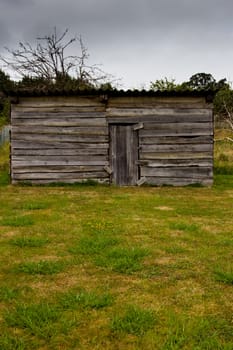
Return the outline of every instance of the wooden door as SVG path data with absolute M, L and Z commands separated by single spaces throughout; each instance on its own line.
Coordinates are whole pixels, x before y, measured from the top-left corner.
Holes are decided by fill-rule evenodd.
M 115 124 L 110 126 L 110 161 L 112 172 L 112 182 L 117 185 L 124 186 L 136 185 L 138 178 L 138 167 L 137 163 L 138 159 L 138 132 L 133 129 L 133 125 Z

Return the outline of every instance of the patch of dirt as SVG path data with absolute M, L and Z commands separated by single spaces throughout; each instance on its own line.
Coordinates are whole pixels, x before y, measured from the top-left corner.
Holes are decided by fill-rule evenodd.
M 154 209 L 165 211 L 173 211 L 174 209 L 174 208 L 166 206 L 161 206 L 157 207 L 154 207 Z

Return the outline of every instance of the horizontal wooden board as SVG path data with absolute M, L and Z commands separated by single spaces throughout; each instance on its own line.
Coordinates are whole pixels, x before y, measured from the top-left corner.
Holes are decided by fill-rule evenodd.
M 193 178 L 197 179 L 202 178 L 211 178 L 213 175 L 213 171 L 212 167 L 165 167 L 150 167 L 142 166 L 141 169 L 141 176 L 149 177 L 153 176 L 160 177 L 164 177 L 185 178 Z
M 27 155 L 21 156 L 12 155 L 11 157 L 12 161 L 23 161 L 25 160 L 32 161 L 36 159 L 37 160 L 48 161 L 59 161 L 59 160 L 63 162 L 76 161 L 89 160 L 87 161 L 98 160 L 102 161 L 107 160 L 108 157 L 105 155 L 95 156 L 97 155 L 88 155 L 90 156 L 84 155 L 67 156 L 63 155 L 37 155 L 36 157 L 32 155 L 32 156 Z
M 69 156 L 86 156 L 84 157 L 93 156 L 98 156 L 102 155 L 107 156 L 108 154 L 108 149 L 104 148 L 85 148 L 81 149 L 77 148 L 60 148 L 32 149 L 14 149 L 13 147 L 12 152 L 15 156 Z
M 18 113 L 13 113 L 12 111 L 11 118 L 11 119 L 14 124 L 17 123 L 26 123 L 30 124 L 43 123 L 48 122 L 46 123 L 55 122 L 63 122 L 61 121 L 73 123 L 78 119 L 81 123 L 85 122 L 85 118 L 87 121 L 91 120 L 98 119 L 98 122 L 103 122 L 106 118 L 104 113 L 96 113 L 98 112 L 93 113 L 89 112 L 90 113 L 82 113 L 76 112 L 78 113 L 70 112 L 44 113 L 37 111 L 33 113 L 22 112 Z
M 138 165 L 150 167 L 178 167 L 191 166 L 189 167 L 197 166 L 212 167 L 213 165 L 213 160 L 210 158 L 202 158 L 200 159 L 166 159 L 146 160 L 142 160 L 138 161 Z
M 36 96 L 38 97 L 20 97 L 18 105 L 14 105 L 16 109 L 21 107 L 18 106 L 35 107 L 33 108 L 48 107 L 53 107 L 57 108 L 64 107 L 80 107 L 101 106 L 102 104 L 99 96 L 46 96 L 42 97 Z
M 91 143 L 104 143 L 108 142 L 108 136 L 106 135 L 86 135 L 88 136 L 82 135 L 62 135 L 52 134 L 48 135 L 44 134 L 20 134 L 18 133 L 14 134 L 12 133 L 11 137 L 13 141 L 19 140 L 22 141 L 32 141 L 36 143 L 37 142 L 70 142 Z
M 48 126 L 28 126 L 24 125 L 23 127 L 21 126 L 12 126 L 12 138 L 14 139 L 16 135 L 33 134 L 45 134 L 49 135 L 53 134 L 58 135 L 108 135 L 108 128 L 103 126 L 102 127 L 96 126 L 95 127 L 89 126 L 77 126 L 67 127 L 57 126 L 57 127 L 46 125 Z
M 80 126 L 97 127 L 103 127 L 107 126 L 107 121 L 103 118 L 72 118 L 68 117 L 66 118 L 48 118 L 50 119 L 43 118 L 29 119 L 23 118 L 12 121 L 12 125 L 13 123 L 14 127 L 21 127 L 21 128 L 25 126 L 29 127 L 40 126 L 61 127 L 76 127 Z
M 163 137 L 170 136 L 168 137 L 175 136 L 179 137 L 184 136 L 184 137 L 191 136 L 212 136 L 213 134 L 213 129 L 211 128 L 203 128 L 200 124 L 198 129 L 198 127 L 194 128 L 190 127 L 184 127 L 184 126 L 181 128 L 177 127 L 172 129 L 173 128 L 153 129 L 154 130 L 148 129 L 147 130 L 143 129 L 139 130 L 139 133 L 141 137 Z
M 185 152 L 187 151 L 181 152 L 176 152 L 178 153 L 172 152 L 173 153 L 169 152 L 141 152 L 140 150 L 140 160 L 148 160 L 167 159 L 165 160 L 175 159 L 179 160 L 180 159 L 191 159 L 189 160 L 196 159 L 212 159 L 213 157 L 213 153 L 211 152 Z
M 205 136 L 186 136 L 188 137 L 182 136 L 164 136 L 158 137 L 160 136 L 150 137 L 144 137 L 140 136 L 139 141 L 141 145 L 145 145 L 150 144 L 157 145 L 170 144 L 168 145 L 176 144 L 180 144 L 184 145 L 191 144 L 213 144 L 213 137 L 208 135 L 203 135 Z
M 74 184 L 77 183 L 84 183 L 88 180 L 93 180 L 98 183 L 105 184 L 109 184 L 110 182 L 109 178 L 100 178 L 80 179 L 74 178 L 76 179 L 64 179 L 59 181 L 54 179 L 48 179 L 40 180 L 42 179 L 26 180 L 22 179 L 22 180 L 17 179 L 19 180 L 12 179 L 12 184 L 25 183 L 39 185 L 46 185 L 60 183 Z
M 29 108 L 30 109 L 24 108 L 20 108 L 17 110 L 12 110 L 11 113 L 12 120 L 17 121 L 15 120 L 22 119 L 51 119 L 56 118 L 60 119 L 73 118 L 105 118 L 106 116 L 105 110 L 101 109 L 101 110 L 94 108 L 89 107 L 91 108 L 82 109 L 76 108 L 75 109 L 69 108 L 59 108 L 51 109 L 53 108 L 48 109 L 42 108 L 33 108 L 35 109 Z
M 38 160 L 35 156 L 33 160 L 24 159 L 26 160 L 19 160 L 12 159 L 12 170 L 13 170 L 18 167 L 22 167 L 27 166 L 27 167 L 32 166 L 57 166 L 55 165 L 62 166 L 95 166 L 100 165 L 102 166 L 109 165 L 109 162 L 104 160 L 76 160 L 41 160 L 43 159 Z
M 73 142 L 70 139 L 66 142 L 57 142 L 52 139 L 49 140 L 44 142 L 40 140 L 41 141 L 29 140 L 30 141 L 13 140 L 11 141 L 11 145 L 12 151 L 16 150 L 17 149 L 44 149 L 52 149 L 50 148 L 57 149 L 66 149 L 64 148 L 71 149 L 71 148 L 78 149 L 107 149 L 109 148 L 109 144 L 105 142 L 106 143 L 99 143 L 101 142 L 96 143 L 92 142 L 91 143 Z
M 189 185 L 200 184 L 206 186 L 210 186 L 213 184 L 213 180 L 210 178 L 185 178 L 165 177 L 161 177 L 163 178 L 157 177 L 147 177 L 145 183 L 158 186 L 166 185 L 177 186 L 185 186 Z
M 212 130 L 213 126 L 212 122 L 204 122 L 200 123 L 192 122 L 187 122 L 167 123 L 163 123 L 147 122 L 149 123 L 144 123 L 144 128 L 141 130 L 173 130 L 180 131 L 188 129 L 197 129 Z
M 58 165 L 56 166 L 20 166 L 14 169 L 14 174 L 35 173 L 78 173 L 82 172 L 86 173 L 95 172 L 103 172 L 105 167 L 101 166 L 62 166 Z
M 138 96 L 132 97 L 129 96 L 125 97 L 113 97 L 108 99 L 108 108 L 121 107 L 119 108 L 125 107 L 140 108 L 151 107 L 156 106 L 156 107 L 160 106 L 164 106 L 164 107 L 168 105 L 168 107 L 175 106 L 180 106 L 190 108 L 194 107 L 201 108 L 205 108 L 207 105 L 204 97 L 166 97 Z
M 13 179 L 18 180 L 26 180 L 24 181 L 37 179 L 39 180 L 43 180 L 47 179 L 57 181 L 62 181 L 65 179 L 71 179 L 75 180 L 86 179 L 107 178 L 109 176 L 106 172 L 102 171 L 104 172 L 81 172 L 77 173 L 71 172 L 73 173 L 67 172 L 69 173 L 62 172 L 54 173 L 56 172 L 50 173 L 35 173 L 37 172 L 31 173 L 14 173 L 13 175 Z
M 170 123 L 189 122 L 201 123 L 204 122 L 212 122 L 212 118 L 211 118 L 207 116 L 193 116 L 189 118 L 183 115 L 179 116 L 168 115 L 164 116 L 159 116 L 153 115 L 155 116 L 148 116 L 128 117 L 108 117 L 107 120 L 108 124 L 129 124 L 144 123 L 144 124 L 152 122 L 157 124 L 164 123 Z
M 36 115 L 41 114 L 45 115 L 48 114 L 48 116 L 55 114 L 59 116 L 64 116 L 68 114 L 72 115 L 73 114 L 75 115 L 81 113 L 79 114 L 86 113 L 95 113 L 99 114 L 104 113 L 106 109 L 105 105 L 91 106 L 65 106 L 61 107 L 57 106 L 47 107 L 42 105 L 40 106 L 36 106 L 32 107 L 25 105 L 18 104 L 16 105 L 12 104 L 11 111 L 13 116 L 17 117 L 18 116 L 29 115 L 33 115 L 36 119 Z
M 212 121 L 213 114 L 211 109 L 201 108 L 197 109 L 197 108 L 153 108 L 108 108 L 106 111 L 106 115 L 111 123 L 112 119 L 119 120 L 118 118 L 122 119 L 126 119 L 126 121 L 133 121 L 138 119 L 147 121 L 154 120 L 158 122 L 163 122 L 165 119 L 167 122 L 179 120 L 183 121 L 187 120 L 206 121 Z
M 207 144 L 173 144 L 169 145 L 165 144 L 160 145 L 158 144 L 144 144 L 140 145 L 140 148 L 141 152 L 151 152 L 155 153 L 156 152 L 160 153 L 163 152 L 167 153 L 168 151 L 177 153 L 186 152 L 211 152 L 213 148 L 212 144 L 205 143 Z

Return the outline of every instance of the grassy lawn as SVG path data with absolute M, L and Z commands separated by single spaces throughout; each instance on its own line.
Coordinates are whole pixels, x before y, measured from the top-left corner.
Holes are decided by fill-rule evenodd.
M 158 187 L 122 188 L 82 185 L 57 187 L 53 186 L 44 187 L 14 186 L 8 184 L 7 165 L 8 149 L 6 145 L 0 152 L 0 350 L 91 349 L 186 350 L 233 350 L 232 336 L 233 332 L 233 143 L 222 139 L 223 133 L 216 133 L 215 158 L 215 182 L 213 188 L 191 187 L 178 188 L 168 187 Z

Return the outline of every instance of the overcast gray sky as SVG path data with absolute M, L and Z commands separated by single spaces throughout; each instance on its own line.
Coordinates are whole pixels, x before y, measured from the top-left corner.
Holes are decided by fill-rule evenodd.
M 16 48 L 19 41 L 28 41 L 32 43 L 36 37 L 51 33 L 55 25 L 61 32 L 68 28 L 71 35 L 80 34 L 89 50 L 91 63 L 101 63 L 104 70 L 118 78 L 122 78 L 122 88 L 140 88 L 149 86 L 150 81 L 166 77 L 175 78 L 177 82 L 187 81 L 192 74 L 199 72 L 211 73 L 217 80 L 226 77 L 229 81 L 233 81 L 233 0 L 0 0 L 0 54 L 4 53 L 4 46 L 11 48 Z

